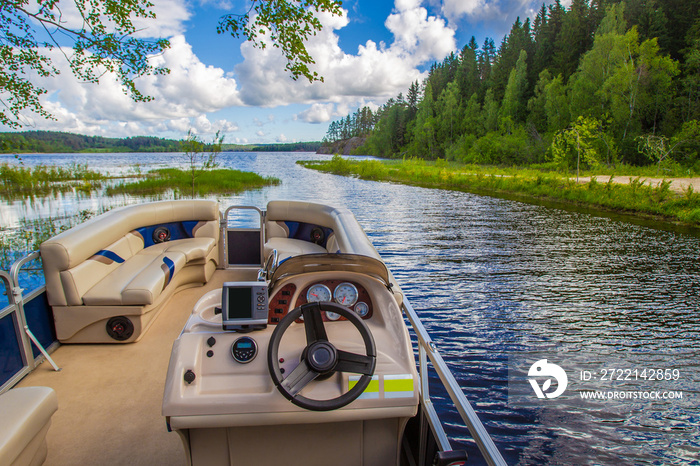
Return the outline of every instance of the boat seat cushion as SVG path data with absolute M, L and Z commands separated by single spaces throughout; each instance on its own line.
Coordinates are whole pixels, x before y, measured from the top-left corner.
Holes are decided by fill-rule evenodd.
M 269 256 L 273 249 L 276 249 L 278 253 L 278 257 L 280 261 L 293 256 L 306 254 L 327 253 L 326 248 L 311 242 L 295 239 L 276 237 L 269 239 L 264 246 L 264 251 L 265 257 Z
M 45 438 L 53 414 L 59 408 L 55 391 L 48 387 L 24 387 L 12 389 L 0 396 L 0 411 L 2 415 L 2 422 L 0 422 L 0 464 L 4 465 L 35 464 L 43 464 L 47 452 Z
M 179 252 L 184 254 L 188 263 L 204 260 L 216 245 L 216 239 L 209 237 L 194 238 L 175 240 L 154 245 L 142 250 L 140 254 L 158 255 L 169 252 Z
M 83 296 L 83 302 L 87 305 L 145 305 L 152 304 L 170 282 L 174 275 L 187 264 L 185 253 L 177 251 L 169 251 L 162 254 L 139 253 L 126 261 L 91 288 Z
M 139 246 L 133 241 L 134 236 L 130 234 L 110 245 L 98 251 L 86 260 L 72 268 L 59 272 L 60 278 L 68 305 L 83 305 L 83 296 L 107 275 L 121 267 L 126 261 L 130 259 L 143 248 L 143 243 Z

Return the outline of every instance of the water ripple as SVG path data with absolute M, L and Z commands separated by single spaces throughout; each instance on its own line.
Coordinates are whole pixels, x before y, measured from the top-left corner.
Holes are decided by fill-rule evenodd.
M 631 403 L 626 411 L 600 409 L 600 405 L 514 409 L 507 404 L 508 354 L 529 351 L 554 343 L 572 353 L 594 352 L 603 358 L 626 354 L 693 352 L 698 357 L 697 343 L 700 332 L 700 238 L 680 232 L 660 230 L 599 216 L 462 193 L 378 183 L 317 173 L 293 164 L 299 154 L 223 154 L 222 165 L 282 178 L 283 184 L 220 199 L 221 203 L 263 205 L 272 199 L 297 199 L 343 205 L 352 210 L 389 266 L 430 333 L 466 395 L 510 464 L 697 464 L 700 453 L 699 411 L 672 403 L 655 403 L 651 409 Z M 467 450 L 471 458 L 479 458 L 478 450 L 433 375 L 430 389 L 454 445 Z M 125 172 L 136 161 L 147 167 L 174 163 L 175 154 L 129 155 L 87 156 L 91 167 Z M 63 195 L 57 199 L 38 200 L 40 212 L 80 210 L 99 202 L 117 202 Z M 696 401 L 700 387 L 699 366 L 687 366 L 681 388 Z M 0 206 L 4 227 L 7 219 L 33 209 L 27 203 Z M 56 156 L 23 156 L 25 164 L 54 161 Z M 65 164 L 86 159 L 86 155 L 60 155 Z M 327 157 L 303 154 L 304 159 Z M 138 202 L 134 198 L 118 202 Z

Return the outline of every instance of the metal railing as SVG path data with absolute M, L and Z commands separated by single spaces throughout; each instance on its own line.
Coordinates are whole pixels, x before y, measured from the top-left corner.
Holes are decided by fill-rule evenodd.
M 48 354 L 58 347 L 59 343 L 55 342 L 47 348 L 43 347 L 29 327 L 25 313 L 24 304 L 36 298 L 46 290 L 46 285 L 40 286 L 24 295 L 19 283 L 19 274 L 25 265 L 40 258 L 40 253 L 35 251 L 19 259 L 12 265 L 9 273 L 0 270 L 0 280 L 4 285 L 7 293 L 8 303 L 6 307 L 0 310 L 0 318 L 9 317 L 12 313 L 14 317 L 15 331 L 23 366 L 0 387 L 0 393 L 7 391 L 38 366 L 43 360 L 47 360 L 57 372 L 60 369 Z M 35 358 L 32 348 L 32 343 L 41 353 Z
M 409 320 L 417 337 L 421 386 L 420 400 L 435 438 L 441 450 L 448 451 L 452 449 L 448 438 L 430 398 L 428 382 L 428 359 L 430 360 L 435 371 L 466 426 L 470 432 L 480 451 L 489 465 L 506 465 L 505 461 L 457 382 L 437 349 L 435 345 L 412 306 L 404 299 L 402 309 Z M 425 451 L 420 451 L 420 464 L 425 464 Z M 422 436 L 426 434 L 421 426 Z M 424 442 L 420 442 L 422 450 Z

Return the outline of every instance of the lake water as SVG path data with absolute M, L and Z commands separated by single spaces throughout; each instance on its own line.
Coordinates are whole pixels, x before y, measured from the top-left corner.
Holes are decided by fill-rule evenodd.
M 700 464 L 699 356 L 700 316 L 700 238 L 691 232 L 652 228 L 614 218 L 456 192 L 358 180 L 314 172 L 294 164 L 298 159 L 325 159 L 329 156 L 304 153 L 225 153 L 219 159 L 224 166 L 280 178 L 282 184 L 231 196 L 215 196 L 223 204 L 246 204 L 262 207 L 272 199 L 295 199 L 342 205 L 352 210 L 413 304 L 460 384 L 509 464 Z M 509 398 L 508 374 L 518 356 L 537 352 L 550 355 L 550 361 L 590 369 L 592 360 L 612 370 L 679 369 L 678 376 L 658 383 L 647 378 L 627 386 L 628 391 L 682 391 L 683 399 L 632 399 L 582 402 L 576 398 L 539 400 L 527 406 Z M 5 228 L 18 228 L 21 217 L 70 216 L 84 209 L 94 210 L 141 201 L 127 196 L 108 198 L 70 193 L 47 198 L 0 203 L 0 224 Z M 184 164 L 179 154 L 53 154 L 23 156 L 24 165 L 88 163 L 91 168 L 114 174 L 159 167 Z M 481 457 L 455 412 L 450 410 L 435 382 L 430 389 L 437 397 L 437 405 L 455 448 L 467 449 L 472 460 Z M 599 381 L 596 387 L 606 391 L 618 388 L 615 381 Z M 0 156 L 0 162 L 15 160 L 10 156 Z

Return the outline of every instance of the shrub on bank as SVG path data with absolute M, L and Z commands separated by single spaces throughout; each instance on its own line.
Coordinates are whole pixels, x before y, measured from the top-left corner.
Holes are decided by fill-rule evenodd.
M 279 184 L 280 182 L 277 178 L 269 177 L 263 177 L 255 173 L 229 169 L 217 169 L 200 172 L 195 181 L 195 195 L 204 195 L 218 193 L 236 193 L 265 186 Z M 128 181 L 108 188 L 106 195 L 121 194 L 150 195 L 159 194 L 171 189 L 181 195 L 189 195 L 192 190 L 192 177 L 190 171 L 174 168 L 152 170 L 145 178 L 134 181 Z

